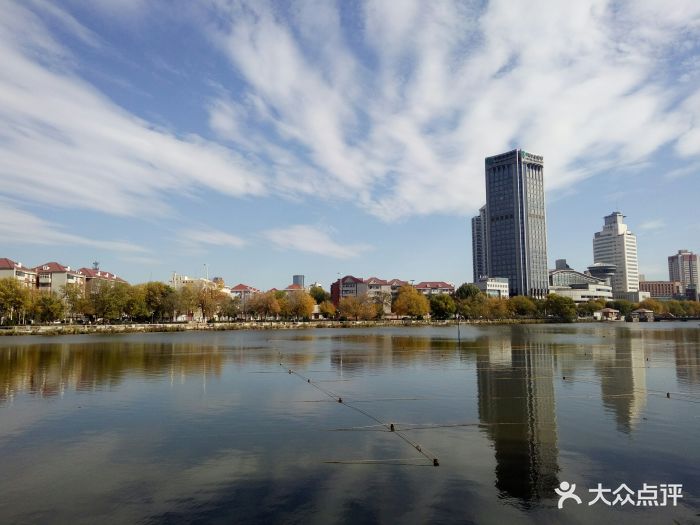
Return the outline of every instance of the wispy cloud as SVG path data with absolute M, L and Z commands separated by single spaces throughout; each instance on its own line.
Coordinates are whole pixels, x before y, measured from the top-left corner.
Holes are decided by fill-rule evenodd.
M 70 54 L 53 39 L 40 18 L 18 4 L 10 2 L 3 7 L 3 16 L 0 20 L 0 55 L 4 61 L 0 73 L 0 119 L 4 122 L 0 134 L 0 188 L 3 193 L 54 205 L 86 208 L 107 213 L 137 216 L 166 212 L 168 197 L 205 187 L 230 196 L 259 195 L 265 192 L 264 177 L 250 169 L 245 159 L 231 150 L 193 135 L 181 137 L 168 130 L 161 129 L 124 111 L 75 74 L 65 59 Z M 69 29 L 79 23 L 70 17 Z
M 665 221 L 661 219 L 653 219 L 655 220 L 650 220 L 643 222 L 639 225 L 639 229 L 645 231 L 649 231 L 658 230 L 664 228 L 666 225 Z
M 241 237 L 221 231 L 204 228 L 202 229 L 190 229 L 177 233 L 179 239 L 185 243 L 193 245 L 210 245 L 224 247 L 231 247 L 238 248 L 243 246 L 248 243 Z
M 0 198 L 0 206 L 2 210 L 0 214 L 0 237 L 6 242 L 12 242 L 21 244 L 57 245 L 72 246 L 90 246 L 113 252 L 132 254 L 146 253 L 150 250 L 127 241 L 93 239 L 67 232 L 58 223 L 46 221 L 30 213 L 18 208 L 6 200 Z
M 295 225 L 284 228 L 267 230 L 261 234 L 280 249 L 288 249 L 341 259 L 355 257 L 370 249 L 371 245 L 352 243 L 345 244 L 335 241 L 330 237 L 329 233 L 313 226 L 307 225 Z
M 459 213 L 477 208 L 483 201 L 483 157 L 518 145 L 545 155 L 547 186 L 566 189 L 579 180 L 615 168 L 643 162 L 661 146 L 676 141 L 677 154 L 688 157 L 700 155 L 699 129 L 692 123 L 700 118 L 699 95 L 673 81 L 674 43 L 680 35 L 697 37 L 700 4 L 690 0 L 670 9 L 664 1 L 614 5 L 598 1 L 570 3 L 550 1 L 522 4 L 495 1 L 483 5 L 454 2 L 369 2 L 358 15 L 362 28 L 342 26 L 340 14 L 330 2 L 308 2 L 290 12 L 258 2 L 247 4 L 220 2 L 220 20 L 228 21 L 228 26 L 207 28 L 234 68 L 247 81 L 247 92 L 235 102 L 225 95 L 210 103 L 210 125 L 235 147 L 250 149 L 275 166 L 274 149 L 283 149 L 285 167 L 296 172 L 300 191 L 323 191 L 330 195 L 346 195 L 378 217 L 389 220 L 416 214 Z M 520 21 L 529 19 L 537 12 L 536 29 Z

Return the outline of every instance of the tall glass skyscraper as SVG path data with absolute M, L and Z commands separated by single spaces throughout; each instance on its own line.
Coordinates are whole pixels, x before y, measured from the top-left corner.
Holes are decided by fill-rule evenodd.
M 548 280 L 543 165 L 543 157 L 518 149 L 485 159 L 486 199 L 485 219 L 487 272 L 490 277 L 508 277 L 510 296 L 525 295 L 537 298 L 545 298 L 548 292 Z

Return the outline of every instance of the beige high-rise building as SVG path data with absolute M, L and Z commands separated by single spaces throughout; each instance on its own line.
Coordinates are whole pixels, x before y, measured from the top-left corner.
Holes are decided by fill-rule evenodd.
M 623 222 L 624 217 L 621 213 L 616 211 L 604 218 L 604 226 L 600 232 L 596 232 L 593 241 L 593 250 L 594 262 L 612 264 L 616 266 L 616 270 L 611 279 L 612 289 L 614 297 L 626 297 L 630 292 L 639 292 L 639 274 L 636 237 Z
M 697 290 L 698 286 L 698 255 L 686 250 L 679 250 L 677 254 L 668 257 L 669 277 L 669 281 L 680 281 L 683 294 L 689 288 L 693 288 Z

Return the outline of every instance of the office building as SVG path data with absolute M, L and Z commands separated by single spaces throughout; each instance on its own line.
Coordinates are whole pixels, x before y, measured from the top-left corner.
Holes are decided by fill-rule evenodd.
M 486 235 L 485 227 L 486 225 L 486 208 L 484 205 L 479 211 L 479 215 L 475 216 L 471 219 L 472 235 L 473 276 L 473 281 L 476 282 L 482 277 L 487 275 Z
M 519 149 L 485 159 L 486 198 L 485 217 L 487 276 L 508 278 L 510 296 L 525 295 L 542 299 L 548 294 L 548 280 L 543 165 L 543 157 L 531 154 Z
M 611 277 L 613 296 L 618 299 L 627 298 L 639 291 L 639 277 L 636 237 L 623 222 L 624 217 L 621 212 L 616 211 L 605 217 L 603 229 L 595 233 L 593 241 L 593 249 L 594 263 L 604 263 L 615 266 L 615 272 Z
M 293 275 L 293 284 L 297 285 L 303 289 L 304 287 L 305 276 L 303 275 Z
M 686 250 L 679 250 L 677 254 L 668 257 L 669 281 L 677 281 L 681 283 L 683 294 L 689 288 L 698 289 L 698 255 Z

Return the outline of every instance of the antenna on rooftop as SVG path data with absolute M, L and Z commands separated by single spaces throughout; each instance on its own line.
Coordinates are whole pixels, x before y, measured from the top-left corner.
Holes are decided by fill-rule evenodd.
M 100 261 L 93 261 L 92 266 L 93 266 L 93 270 L 99 270 Z

